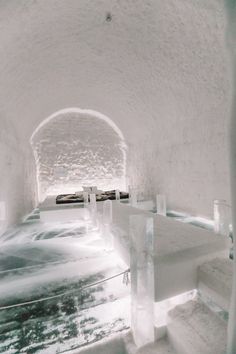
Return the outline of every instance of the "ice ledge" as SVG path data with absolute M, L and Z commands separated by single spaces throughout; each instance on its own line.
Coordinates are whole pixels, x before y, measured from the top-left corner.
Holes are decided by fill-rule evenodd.
M 217 235 L 211 231 L 177 221 L 170 218 L 161 216 L 126 205 L 121 203 L 113 202 L 113 232 L 115 236 L 115 247 L 125 261 L 129 264 L 129 216 L 134 215 L 145 215 L 154 219 L 154 227 L 155 251 L 153 256 L 155 265 L 155 301 L 160 301 L 197 288 L 197 270 L 200 265 L 217 257 L 226 257 L 229 253 L 229 240 L 223 236 Z

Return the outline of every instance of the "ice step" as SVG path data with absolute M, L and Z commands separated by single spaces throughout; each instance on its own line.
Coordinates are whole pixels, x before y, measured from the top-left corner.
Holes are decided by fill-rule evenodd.
M 216 258 L 212 260 L 201 265 L 198 269 L 198 288 L 203 295 L 207 299 L 209 299 L 220 307 L 227 311 L 229 308 L 231 293 L 232 285 L 233 265 L 233 261 L 228 258 Z
M 178 306 L 169 312 L 168 317 L 168 322 L 167 331 L 170 342 L 178 354 L 222 354 L 226 352 L 227 323 L 219 317 L 207 307 L 199 300 L 192 300 L 182 305 Z
M 68 352 L 71 354 L 177 354 L 173 349 L 169 342 L 167 337 L 163 338 L 152 344 L 149 344 L 139 349 L 138 349 L 134 343 L 131 331 L 126 332 L 118 334 L 89 345 L 84 348 L 77 350 Z
M 178 353 L 174 350 L 167 337 L 160 339 L 154 343 L 145 345 L 145 346 L 139 349 L 135 346 L 131 333 L 129 333 L 124 339 L 126 350 L 124 353 L 131 354 L 176 354 Z

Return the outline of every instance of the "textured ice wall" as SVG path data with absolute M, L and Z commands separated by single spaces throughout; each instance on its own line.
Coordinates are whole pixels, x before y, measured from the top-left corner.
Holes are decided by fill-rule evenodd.
M 36 199 L 36 191 L 35 168 L 34 160 L 30 145 L 24 146 L 17 135 L 12 124 L 1 119 L 0 140 L 0 201 L 1 205 L 0 212 L 0 235 L 5 230 L 8 225 L 16 223 L 22 217 L 34 207 L 34 202 Z
M 90 108 L 108 115 L 122 131 L 130 147 L 128 161 L 130 180 L 143 185 L 146 191 L 166 193 L 171 207 L 185 210 L 191 213 L 211 215 L 213 198 L 229 199 L 227 149 L 227 126 L 229 87 L 226 54 L 224 39 L 225 24 L 223 0 L 138 0 L 122 1 L 99 0 L 94 7 L 94 1 L 60 0 L 37 1 L 33 0 L 1 0 L 0 27 L 1 86 L 0 105 L 2 113 L 13 120 L 20 136 L 27 140 L 44 118 L 64 107 Z M 111 15 L 110 20 L 106 21 L 108 11 Z
M 156 65 L 155 73 L 159 79 L 157 85 L 154 123 L 152 128 L 140 139 L 138 150 L 134 145 L 129 149 L 132 156 L 132 164 L 128 164 L 132 170 L 129 172 L 134 184 L 143 184 L 149 194 L 158 192 L 166 194 L 168 203 L 171 208 L 178 209 L 192 213 L 208 216 L 212 216 L 213 210 L 213 199 L 222 198 L 230 201 L 229 184 L 229 156 L 228 151 L 230 87 L 228 57 L 225 40 L 225 31 L 226 23 L 224 1 L 168 1 L 160 2 L 156 13 L 157 19 L 155 30 L 159 31 L 156 45 L 161 49 L 155 55 Z
M 126 154 L 124 142 L 115 130 L 106 121 L 91 115 L 73 112 L 61 113 L 47 122 L 39 129 L 33 137 L 32 142 L 36 157 L 40 199 L 44 199 L 45 195 L 55 195 L 61 193 L 73 193 L 78 190 L 82 189 L 82 185 L 95 185 L 104 190 L 118 188 L 123 190 L 125 187 Z

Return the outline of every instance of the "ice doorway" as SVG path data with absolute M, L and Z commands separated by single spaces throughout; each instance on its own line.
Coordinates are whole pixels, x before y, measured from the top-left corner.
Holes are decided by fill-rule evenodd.
M 126 190 L 126 146 L 123 134 L 111 119 L 100 113 L 95 111 L 76 108 L 70 108 L 56 112 L 44 120 L 37 128 L 34 132 L 31 138 L 31 144 L 33 149 L 36 162 L 39 200 L 42 201 L 47 195 L 55 195 L 63 193 L 72 193 L 81 189 L 83 185 L 95 185 L 101 189 L 117 189 Z

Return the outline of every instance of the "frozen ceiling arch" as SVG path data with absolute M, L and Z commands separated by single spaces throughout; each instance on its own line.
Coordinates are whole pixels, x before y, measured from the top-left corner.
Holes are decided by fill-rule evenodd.
M 110 118 L 98 112 L 92 110 L 75 108 L 67 108 L 54 113 L 43 121 L 36 129 L 31 138 L 31 144 L 33 149 L 36 162 L 39 200 L 43 200 L 48 195 L 55 195 L 65 193 L 73 193 L 81 189 L 83 185 L 95 185 L 102 189 L 126 189 L 126 146 L 123 135 L 119 128 L 114 123 Z
M 120 1 L 99 0 L 97 7 L 93 1 L 79 0 L 49 0 L 45 1 L 29 0 L 1 0 L 0 5 L 0 37 L 1 73 L 0 117 L 3 134 L 8 138 L 14 128 L 23 152 L 17 152 L 19 163 L 9 167 L 5 161 L 0 161 L 0 165 L 4 173 L 0 200 L 5 200 L 9 211 L 9 222 L 15 221 L 30 208 L 35 200 L 31 185 L 34 180 L 29 141 L 32 134 L 44 118 L 64 107 L 91 107 L 111 118 L 123 133 L 129 149 L 128 160 L 128 170 L 129 184 L 141 185 L 150 195 L 159 192 L 168 194 L 168 200 L 173 208 L 180 208 L 189 212 L 211 216 L 212 200 L 216 198 L 229 199 L 227 158 L 227 121 L 230 92 L 226 55 L 224 31 L 225 26 L 224 1 L 165 0 L 140 0 Z M 5 147 L 9 143 L 7 138 L 2 149 L 15 153 L 14 146 Z M 108 13 L 112 15 L 112 21 L 105 21 Z M 23 189 L 26 197 L 22 210 Z M 26 180 L 23 171 L 28 171 Z
M 55 112 L 41 122 L 38 126 L 34 131 L 30 139 L 31 145 L 35 136 L 43 126 L 53 119 L 60 115 L 71 113 L 75 113 L 93 116 L 106 122 L 119 136 L 124 145 L 124 147 L 126 146 L 124 136 L 122 132 L 119 128 L 110 118 L 103 114 L 94 110 L 90 109 L 83 109 L 75 107 L 71 108 L 67 108 L 59 110 Z

